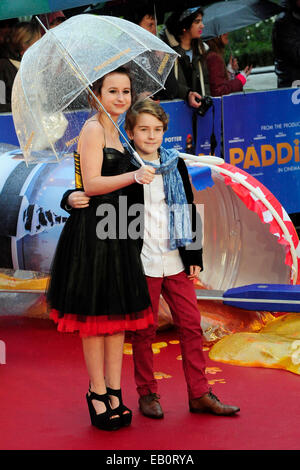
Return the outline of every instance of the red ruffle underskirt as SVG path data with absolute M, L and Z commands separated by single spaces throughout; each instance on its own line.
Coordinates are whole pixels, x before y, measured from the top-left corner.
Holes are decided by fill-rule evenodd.
M 50 312 L 50 317 L 58 326 L 58 331 L 67 333 L 79 332 L 80 337 L 85 337 L 101 335 L 110 335 L 124 331 L 133 331 L 147 328 L 148 326 L 154 323 L 153 315 L 150 307 L 145 311 L 145 315 L 143 318 L 135 319 L 131 319 L 129 315 L 125 316 L 124 320 L 108 320 L 106 316 L 97 317 L 91 316 L 86 316 L 86 321 L 82 322 L 77 319 L 77 315 L 73 314 L 65 314 L 61 319 L 59 316 L 59 312 L 53 308 Z

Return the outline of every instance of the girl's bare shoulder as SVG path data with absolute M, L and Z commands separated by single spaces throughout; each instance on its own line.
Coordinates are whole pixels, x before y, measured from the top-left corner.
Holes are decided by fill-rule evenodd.
M 86 121 L 81 131 L 79 138 L 79 148 L 83 142 L 92 143 L 96 141 L 99 143 L 103 141 L 104 143 L 104 130 L 102 126 L 98 120 L 94 118 L 90 118 L 90 119 Z
M 90 134 L 99 133 L 103 134 L 104 132 L 103 126 L 102 126 L 97 118 L 93 117 L 86 121 L 82 129 L 82 132 Z

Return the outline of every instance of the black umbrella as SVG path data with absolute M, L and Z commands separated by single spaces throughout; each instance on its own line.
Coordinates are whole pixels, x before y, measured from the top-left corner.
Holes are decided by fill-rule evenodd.
M 137 0 L 106 0 L 108 1 L 103 1 L 86 9 L 86 13 L 91 13 L 105 15 L 124 16 L 124 18 L 133 22 L 137 22 L 137 19 L 143 11 L 152 12 L 157 18 L 157 24 L 163 24 L 165 14 L 176 11 L 182 11 L 188 8 L 204 6 L 213 3 L 214 0 L 181 0 L 177 2 L 173 0 L 139 0 L 137 3 Z
M 224 1 L 215 3 L 204 9 L 204 23 L 205 27 L 203 31 L 202 38 L 204 41 L 221 35 L 250 25 L 269 18 L 283 11 L 283 7 L 268 0 L 233 0 L 231 1 Z

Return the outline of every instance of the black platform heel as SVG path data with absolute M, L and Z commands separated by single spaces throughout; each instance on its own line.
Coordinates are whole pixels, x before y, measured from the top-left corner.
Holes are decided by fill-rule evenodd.
M 118 413 L 111 409 L 109 398 L 107 393 L 99 395 L 89 390 L 89 393 L 86 394 L 86 398 L 88 405 L 91 420 L 91 424 L 99 429 L 104 430 L 110 431 L 117 430 L 121 427 L 121 419 Z M 92 402 L 92 400 L 100 401 L 104 403 L 106 407 L 106 411 L 102 413 L 97 414 Z
M 127 407 L 123 404 L 122 397 L 121 389 L 115 390 L 108 387 L 107 388 L 107 394 L 110 395 L 117 397 L 119 401 L 119 406 L 116 408 L 112 409 L 112 412 L 119 415 L 121 420 L 121 425 L 124 426 L 128 426 L 131 424 L 132 418 L 132 411 Z

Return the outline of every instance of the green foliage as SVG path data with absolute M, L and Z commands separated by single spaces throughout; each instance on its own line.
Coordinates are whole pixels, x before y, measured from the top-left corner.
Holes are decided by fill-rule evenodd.
M 230 33 L 229 37 L 230 41 L 230 48 L 234 56 L 238 58 L 240 68 L 243 68 L 247 65 L 251 64 L 255 67 L 273 65 L 272 34 L 273 25 L 276 17 L 274 17 L 269 19 L 241 29 Z M 226 57 L 227 61 L 230 54 L 229 48 L 227 48 Z

